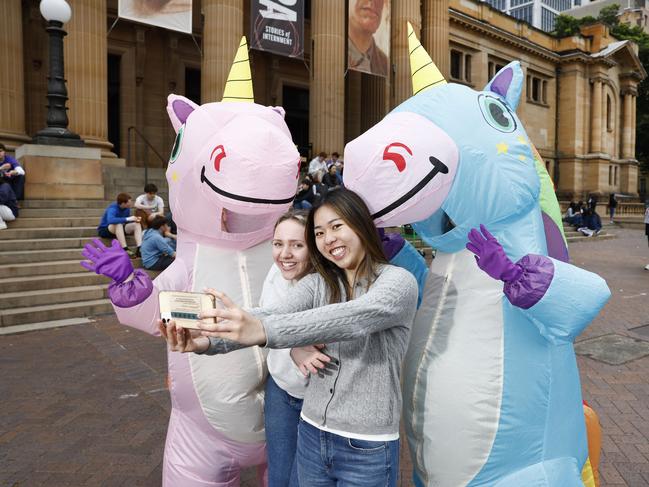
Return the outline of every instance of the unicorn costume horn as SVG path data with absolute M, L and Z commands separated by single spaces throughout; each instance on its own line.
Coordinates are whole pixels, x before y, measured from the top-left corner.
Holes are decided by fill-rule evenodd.
M 413 90 L 413 96 L 421 92 L 436 86 L 446 85 L 446 81 L 441 73 L 419 41 L 410 22 L 408 22 L 408 39 L 410 58 L 411 74 Z
M 225 87 L 222 102 L 249 102 L 254 103 L 254 96 L 247 44 L 246 37 L 243 36 L 231 67 Z

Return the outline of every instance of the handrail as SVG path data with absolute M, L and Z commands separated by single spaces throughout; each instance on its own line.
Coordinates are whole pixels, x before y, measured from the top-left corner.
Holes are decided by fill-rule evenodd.
M 129 126 L 127 130 L 127 140 L 128 144 L 127 149 L 127 153 L 128 165 L 130 166 L 131 160 L 131 132 L 133 132 L 140 137 L 140 138 L 146 145 L 146 149 L 150 148 L 154 153 L 158 157 L 162 163 L 163 167 L 166 165 L 167 159 L 163 157 L 142 133 L 134 126 Z M 148 184 L 148 149 L 145 154 L 144 161 L 144 171 L 145 185 Z

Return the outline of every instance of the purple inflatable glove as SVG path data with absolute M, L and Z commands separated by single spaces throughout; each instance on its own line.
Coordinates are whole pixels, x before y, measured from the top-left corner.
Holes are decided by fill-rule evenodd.
M 469 243 L 466 244 L 466 248 L 474 254 L 478 266 L 490 276 L 495 279 L 507 282 L 514 281 L 519 278 L 523 271 L 521 267 L 515 264 L 507 257 L 502 246 L 494 236 L 481 223 L 480 230 L 472 229 L 468 235 Z
M 396 233 L 392 233 L 386 234 L 383 228 L 378 229 L 382 245 L 384 254 L 387 260 L 390 261 L 396 256 L 403 247 L 405 245 L 405 241 L 401 235 Z
M 80 262 L 83 267 L 98 274 L 106 276 L 112 279 L 117 283 L 123 283 L 133 272 L 133 267 L 129 256 L 124 249 L 121 248 L 119 241 L 115 240 L 112 241 L 111 247 L 106 247 L 102 241 L 95 239 L 92 243 L 88 243 L 84 248 L 82 255 L 89 260 Z

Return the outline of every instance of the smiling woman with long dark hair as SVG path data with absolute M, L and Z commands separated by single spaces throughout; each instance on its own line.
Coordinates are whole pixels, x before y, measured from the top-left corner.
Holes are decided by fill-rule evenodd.
M 416 308 L 418 291 L 415 278 L 406 270 L 387 264 L 377 232 L 364 201 L 350 190 L 337 189 L 328 193 L 307 218 L 306 238 L 315 273 L 305 276 L 292 288 L 284 301 L 269 309 L 242 310 L 221 292 L 210 290 L 226 307 L 204 314 L 204 318 L 218 318 L 217 324 L 202 322 L 203 334 L 211 337 L 209 347 L 204 339 L 193 339 L 187 331 L 172 325 L 166 330 L 172 350 L 212 354 L 225 353 L 246 346 L 266 344 L 268 348 L 285 348 L 326 342 L 326 351 L 334 366 L 311 378 L 304 398 L 297 445 L 297 466 L 300 485 L 311 486 L 362 485 L 366 487 L 396 486 L 399 469 L 399 424 L 401 409 L 400 370 Z

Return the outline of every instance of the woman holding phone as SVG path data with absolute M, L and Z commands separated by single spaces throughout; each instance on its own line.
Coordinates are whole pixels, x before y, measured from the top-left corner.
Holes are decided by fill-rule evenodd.
M 210 337 L 208 344 L 204 337 L 195 341 L 187 331 L 173 326 L 168 331 L 171 349 L 211 354 L 224 353 L 243 347 L 264 344 L 269 348 L 287 348 L 318 343 L 327 343 L 327 353 L 337 366 L 312 378 L 306 391 L 298 430 L 297 459 L 298 478 L 301 486 L 361 485 L 365 487 L 396 486 L 399 472 L 399 424 L 401 409 L 400 370 L 416 308 L 418 291 L 415 278 L 408 271 L 388 264 L 383 254 L 378 234 L 366 205 L 360 197 L 347 189 L 337 189 L 328 193 L 308 217 L 306 228 L 307 245 L 315 273 L 306 276 L 290 290 L 285 300 L 273 307 L 243 310 L 222 293 L 210 290 L 225 306 L 204 314 L 203 318 L 217 318 L 217 323 L 201 322 L 204 336 Z

